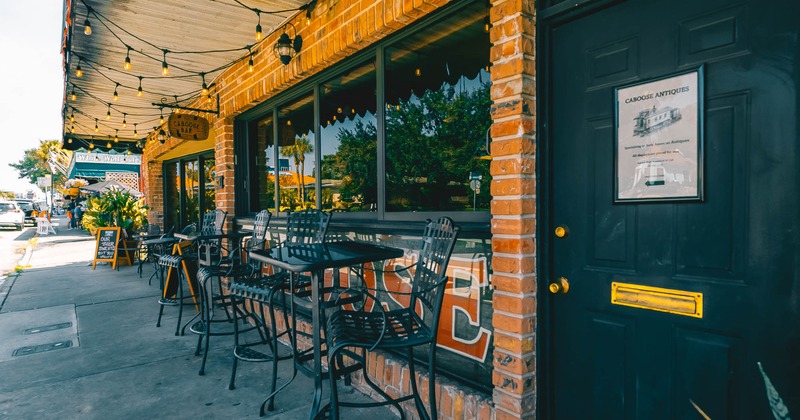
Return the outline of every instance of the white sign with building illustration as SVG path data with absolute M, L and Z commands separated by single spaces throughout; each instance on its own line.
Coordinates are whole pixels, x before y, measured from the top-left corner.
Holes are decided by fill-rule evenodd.
M 691 72 L 616 89 L 616 202 L 651 200 L 693 200 L 702 199 L 702 122 L 701 118 L 702 104 L 702 68 Z

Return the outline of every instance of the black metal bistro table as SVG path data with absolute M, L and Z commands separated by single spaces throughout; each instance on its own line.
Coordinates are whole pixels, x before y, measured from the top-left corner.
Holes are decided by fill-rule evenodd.
M 322 393 L 321 332 L 322 327 L 321 322 L 320 306 L 321 302 L 320 290 L 326 269 L 336 269 L 401 257 L 405 252 L 401 249 L 360 242 L 330 242 L 332 243 L 290 245 L 284 244 L 270 249 L 250 251 L 250 258 L 285 270 L 294 274 L 308 272 L 312 274 L 311 310 L 312 320 L 313 362 L 313 373 L 315 388 L 315 394 L 309 418 L 313 420 L 319 411 Z M 299 363 L 295 358 L 294 363 Z

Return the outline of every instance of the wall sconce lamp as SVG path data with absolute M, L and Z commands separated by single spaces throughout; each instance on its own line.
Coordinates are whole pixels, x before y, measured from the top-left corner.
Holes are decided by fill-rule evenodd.
M 164 130 L 162 129 L 160 129 L 157 135 L 157 139 L 162 145 L 165 143 L 167 136 Z
M 296 34 L 296 29 L 293 24 L 287 23 L 284 27 L 284 31 L 274 45 L 273 49 L 276 56 L 284 65 L 288 65 L 291 60 L 302 48 L 302 37 Z M 292 27 L 295 33 L 295 37 L 292 39 L 287 35 L 286 30 L 287 25 Z

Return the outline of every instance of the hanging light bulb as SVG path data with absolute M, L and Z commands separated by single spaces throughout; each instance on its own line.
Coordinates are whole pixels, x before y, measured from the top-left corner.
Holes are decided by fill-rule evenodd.
M 127 155 L 130 156 L 131 154 L 131 152 L 129 148 L 127 151 Z
M 84 34 L 87 35 L 87 36 L 92 34 L 92 30 L 88 17 L 88 13 L 92 11 L 91 10 L 90 8 L 87 12 L 87 16 L 84 23 Z
M 70 129 L 70 132 L 74 134 L 75 130 L 74 125 L 72 125 Z M 71 144 L 71 140 L 70 138 L 70 142 Z
M 118 91 L 119 83 L 116 83 L 116 85 L 113 94 L 113 100 L 116 101 L 118 100 L 119 94 L 118 96 Z
M 166 55 L 168 51 L 163 49 L 162 73 L 163 76 L 167 76 L 169 72 L 168 67 L 168 65 L 166 61 Z
M 90 143 L 89 146 L 90 149 L 93 149 L 95 147 L 94 143 Z
M 160 116 L 160 124 L 164 124 L 163 109 L 159 112 L 161 113 Z
M 260 12 L 257 11 L 258 18 L 258 22 L 256 27 L 256 31 L 255 35 L 256 41 L 261 41 L 262 37 L 262 28 L 260 24 Z
M 203 96 L 207 96 L 208 94 L 208 87 L 205 81 L 205 73 L 200 73 L 202 80 L 201 93 Z
M 99 132 L 98 121 L 97 117 L 96 119 L 95 117 L 95 125 L 94 130 L 95 132 Z
M 124 64 L 123 66 L 125 70 L 130 70 L 131 68 L 130 52 L 131 48 L 129 47 L 127 47 L 127 51 L 125 61 L 124 59 Z
M 75 118 L 74 117 L 74 108 L 73 108 L 70 115 L 70 121 L 73 122 L 74 122 Z
M 114 141 L 115 143 L 119 141 L 118 134 L 118 129 L 115 129 Z
M 72 142 L 72 138 L 69 138 L 68 141 L 69 144 L 73 143 Z
M 127 125 L 126 117 L 126 113 L 123 113 L 123 118 L 122 125 L 124 129 Z
M 254 65 L 253 54 L 251 51 L 250 56 L 248 63 L 248 68 L 250 73 L 252 73 L 254 69 Z
M 143 77 L 142 76 L 138 76 L 139 80 L 139 85 L 137 91 L 137 96 L 140 97 L 144 94 L 143 93 L 142 85 L 141 85 Z
M 111 110 L 110 105 L 109 103 L 108 108 L 108 110 L 106 116 L 106 120 L 110 120 L 111 119 L 110 108 Z
M 136 129 L 137 125 L 138 124 L 134 124 L 134 129 L 133 133 L 135 137 L 136 136 L 138 135 L 137 128 Z
M 306 26 L 309 26 L 311 22 L 311 9 L 307 9 L 306 14 Z
M 72 89 L 70 96 L 70 100 L 75 101 L 77 98 L 75 90 L 74 83 Z
M 80 64 L 81 60 L 79 58 L 79 61 L 76 67 L 76 71 L 75 72 L 76 76 L 80 78 L 81 76 L 82 78 L 83 74 L 82 68 Z
M 421 70 L 420 68 L 416 68 L 414 73 L 417 77 L 421 76 Z
M 106 146 L 109 150 L 113 147 L 112 146 L 111 142 L 107 142 Z

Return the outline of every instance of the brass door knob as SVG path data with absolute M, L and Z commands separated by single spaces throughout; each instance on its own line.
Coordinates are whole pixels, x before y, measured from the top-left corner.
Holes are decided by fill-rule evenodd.
M 552 294 L 566 294 L 569 290 L 569 284 L 568 280 L 564 277 L 560 277 L 559 279 L 549 285 L 549 289 Z
M 556 237 L 561 238 L 562 238 L 566 237 L 569 233 L 569 229 L 565 226 L 559 226 L 554 229 L 554 233 Z

